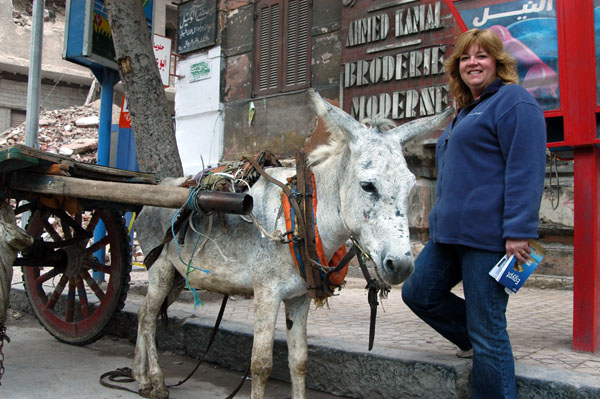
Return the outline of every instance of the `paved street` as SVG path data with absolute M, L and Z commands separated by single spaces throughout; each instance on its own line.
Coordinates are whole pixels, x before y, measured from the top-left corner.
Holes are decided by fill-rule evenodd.
M 574 351 L 572 345 L 573 292 L 569 290 L 543 289 L 525 287 L 510 298 L 507 315 L 509 332 L 516 361 L 520 363 L 600 376 L 600 354 Z M 312 336 L 353 342 L 367 349 L 370 311 L 363 279 L 349 278 L 346 287 L 340 291 L 338 296 L 329 299 L 327 306 L 317 309 L 312 304 L 308 322 L 309 341 Z M 387 299 L 381 300 L 378 310 L 375 342 L 374 347 L 400 349 L 425 352 L 431 355 L 453 356 L 457 349 L 414 315 L 401 300 L 401 288 L 393 288 Z M 253 323 L 252 299 L 234 297 L 229 300 L 223 320 Z M 195 310 L 192 304 L 179 302 L 173 306 L 190 313 L 190 317 L 217 317 L 221 298 L 210 294 L 202 306 Z M 285 332 L 285 318 L 281 309 L 276 327 L 280 332 Z M 142 281 L 146 273 L 138 269 L 132 272 L 132 280 Z M 127 302 L 140 303 L 142 298 L 131 295 Z M 455 288 L 455 292 L 462 297 L 462 285 Z
M 311 307 L 308 318 L 312 387 L 347 395 L 368 392 L 365 397 L 381 397 L 398 398 L 396 390 L 403 387 L 402 380 L 394 378 L 400 367 L 413 378 L 435 378 L 423 382 L 429 388 L 441 390 L 451 398 L 462 385 L 458 380 L 463 366 L 470 367 L 470 360 L 456 358 L 454 347 L 416 317 L 401 301 L 401 287 L 395 287 L 379 307 L 374 349 L 368 353 L 369 308 L 363 279 L 349 278 L 346 287 L 321 308 Z M 521 393 L 532 398 L 596 398 L 600 390 L 600 354 L 572 351 L 572 291 L 565 289 L 544 289 L 525 287 L 510 299 L 507 315 Z M 14 340 L 7 348 L 7 365 L 6 384 L 13 387 L 18 386 L 19 398 L 37 397 L 34 389 L 49 385 L 58 392 L 69 392 L 72 385 L 79 388 L 78 395 L 89 392 L 107 398 L 136 396 L 118 391 L 107 393 L 97 382 L 99 375 L 114 368 L 132 365 L 133 348 L 128 341 L 110 337 L 84 348 L 61 345 L 45 331 L 38 329 L 35 337 L 20 343 L 18 334 L 11 334 L 14 325 L 12 320 L 9 324 L 9 334 Z M 251 350 L 245 337 L 252 332 L 253 312 L 253 299 L 233 295 L 229 301 L 223 317 L 222 331 L 224 342 L 241 346 L 231 352 L 231 347 L 219 347 L 226 359 L 237 358 L 237 363 L 246 361 Z M 222 296 L 200 291 L 203 304 L 194 310 L 190 292 L 184 292 L 181 298 L 169 308 L 169 314 L 190 333 L 201 334 L 200 325 L 212 326 L 219 310 Z M 231 377 L 223 377 L 214 366 L 205 366 L 190 385 L 173 391 L 172 398 L 200 397 L 205 396 L 185 396 L 187 391 L 206 390 L 207 397 L 225 397 L 232 389 L 240 374 L 227 371 Z M 135 337 L 135 312 L 142 302 L 146 284 L 146 272 L 138 267 L 131 272 L 132 282 L 123 316 L 111 331 L 123 337 Z M 194 366 L 192 360 L 164 353 L 160 364 L 166 369 L 168 382 L 176 382 Z M 269 398 L 286 398 L 290 394 L 287 384 L 273 381 L 268 388 Z M 190 350 L 188 341 L 173 333 L 173 341 L 162 343 L 173 350 Z M 277 337 L 284 338 L 285 326 L 284 312 L 281 308 L 277 322 Z M 354 372 L 357 367 L 364 367 L 361 374 L 348 374 L 349 381 L 330 380 L 340 372 Z M 15 296 L 13 305 L 20 309 L 27 309 L 27 299 L 22 292 Z M 308 398 L 334 398 L 314 391 Z M 32 348 L 28 357 L 17 351 L 19 347 Z M 17 270 L 12 282 L 16 291 L 20 277 Z M 403 397 L 422 397 L 422 393 L 412 392 Z M 87 359 L 97 354 L 100 358 L 86 365 Z M 331 368 L 326 363 L 343 364 L 342 368 Z M 240 397 L 248 397 L 249 383 Z M 105 353 L 102 345 L 116 349 Z M 323 380 L 316 378 L 315 373 L 328 376 Z M 31 386 L 31 396 L 21 396 Z M 423 372 L 432 366 L 437 372 Z M 288 374 L 277 369 L 283 379 Z M 62 359 L 65 354 L 73 354 L 72 358 Z M 459 285 L 454 292 L 463 295 Z M 3 384 L 0 394 L 7 392 Z
M 121 367 L 131 367 L 134 350 L 133 344 L 123 338 L 105 337 L 93 344 L 83 347 L 72 346 L 61 343 L 44 330 L 33 316 L 17 311 L 9 310 L 10 318 L 8 322 L 8 333 L 12 342 L 4 345 L 5 365 L 6 370 L 0 388 L 0 399 L 76 399 L 87 398 L 92 399 L 141 398 L 137 394 L 107 388 L 100 385 L 98 379 L 103 373 Z M 170 399 L 205 399 L 224 398 L 234 390 L 243 374 L 209 364 L 200 366 L 193 377 L 180 387 L 170 389 Z M 186 376 L 196 365 L 196 361 L 188 357 L 180 356 L 167 352 L 161 352 L 161 365 L 166 376 L 167 384 L 176 383 Z M 266 399 L 288 398 L 290 394 L 289 384 L 278 381 L 270 381 L 267 387 Z M 338 397 L 315 391 L 309 391 L 309 397 L 316 399 L 333 399 Z M 250 397 L 250 381 L 246 381 L 243 388 L 236 398 L 245 399 Z M 135 382 L 125 385 L 132 389 L 137 389 Z

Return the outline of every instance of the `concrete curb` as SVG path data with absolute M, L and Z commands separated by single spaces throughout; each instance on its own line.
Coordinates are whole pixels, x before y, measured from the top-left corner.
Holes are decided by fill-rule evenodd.
M 309 336 L 309 361 L 307 384 L 309 388 L 353 398 L 442 398 L 463 399 L 471 397 L 469 387 L 470 361 L 453 357 L 385 348 L 375 348 L 371 351 L 348 342 Z M 600 382 L 595 376 L 527 365 L 517 364 L 517 382 L 520 399 L 591 399 L 600 397 Z M 214 324 L 214 320 L 198 316 L 190 317 L 190 313 L 170 307 L 169 327 L 166 333 L 159 328 L 157 332 L 157 342 L 160 349 L 199 358 L 205 350 Z M 208 362 L 236 370 L 245 371 L 249 364 L 252 345 L 252 325 L 223 321 L 216 339 L 206 358 Z M 137 322 L 136 313 L 139 307 L 139 298 L 129 298 L 124 310 L 114 315 L 105 332 L 134 341 L 136 336 Z M 289 381 L 285 333 L 277 332 L 275 337 L 274 360 L 272 378 Z M 11 294 L 11 308 L 28 313 L 33 313 L 22 287 L 13 287 Z

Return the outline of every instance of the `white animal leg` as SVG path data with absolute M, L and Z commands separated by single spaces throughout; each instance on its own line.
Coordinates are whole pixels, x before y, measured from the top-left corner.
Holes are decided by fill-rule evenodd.
M 254 302 L 254 336 L 251 365 L 252 375 L 252 399 L 263 399 L 265 387 L 268 378 L 272 370 L 273 359 L 272 358 L 274 342 L 275 325 L 280 303 L 280 299 L 275 296 L 272 292 L 255 291 Z
M 138 330 L 133 369 L 133 375 L 139 385 L 139 392 L 141 396 L 156 399 L 167 399 L 169 394 L 164 382 L 164 375 L 159 365 L 155 337 L 158 314 L 161 306 L 171 288 L 174 277 L 175 269 L 161 256 L 153 265 L 149 274 L 149 284 L 147 293 L 143 303 L 138 312 Z
M 288 359 L 292 388 L 292 399 L 302 399 L 306 398 L 306 378 L 308 357 L 307 340 L 307 317 L 310 304 L 310 299 L 306 294 L 302 296 L 285 300 L 284 301 L 286 312 L 286 330 L 288 350 Z

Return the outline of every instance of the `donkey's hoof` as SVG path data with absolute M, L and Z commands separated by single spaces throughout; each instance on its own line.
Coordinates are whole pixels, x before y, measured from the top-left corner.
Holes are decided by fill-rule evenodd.
M 151 396 L 152 388 L 150 385 L 149 387 L 141 388 L 139 390 L 139 395 L 142 397 L 146 398 L 150 398 Z
M 169 393 L 168 389 L 164 387 L 159 387 L 161 388 L 157 388 L 153 389 L 150 395 L 150 399 L 168 399 L 169 397 Z

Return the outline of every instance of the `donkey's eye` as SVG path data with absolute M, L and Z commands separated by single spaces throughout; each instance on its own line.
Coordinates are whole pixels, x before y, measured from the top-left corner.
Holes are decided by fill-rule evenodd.
M 377 190 L 375 186 L 372 182 L 361 182 L 360 185 L 363 191 L 370 193 L 377 193 Z

